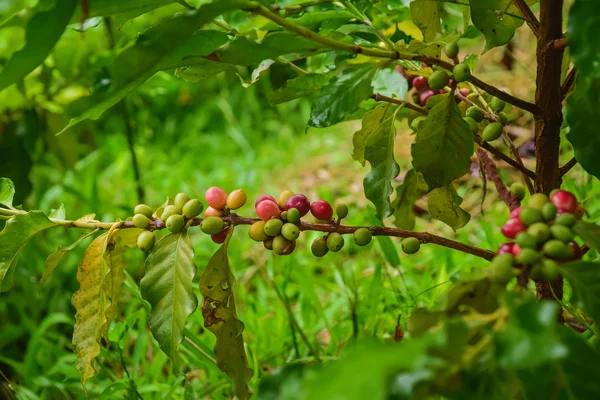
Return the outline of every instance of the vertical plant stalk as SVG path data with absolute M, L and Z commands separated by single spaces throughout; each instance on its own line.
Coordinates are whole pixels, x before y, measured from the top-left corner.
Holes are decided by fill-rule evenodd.
M 141 178 L 139 164 L 135 150 L 134 131 L 132 124 L 130 120 L 129 114 L 126 108 L 124 101 L 120 101 L 120 110 L 125 126 L 125 131 L 128 145 L 128 149 L 130 154 L 134 176 L 136 188 L 137 196 L 138 203 L 144 203 L 145 199 L 145 193 Z
M 562 19 L 563 0 L 540 0 L 540 33 L 538 38 L 536 51 L 537 61 L 537 69 L 535 103 L 542 111 L 542 115 L 535 115 L 536 174 L 535 185 L 536 191 L 548 194 L 553 189 L 560 185 L 561 177 L 559 165 L 560 128 L 563 121 L 562 107 L 561 72 L 561 66 L 564 48 L 556 48 L 552 44 L 563 37 L 562 28 L 563 17 Z M 563 289 L 563 278 L 552 282 L 536 283 L 537 299 L 553 299 L 552 289 L 558 299 L 562 299 Z

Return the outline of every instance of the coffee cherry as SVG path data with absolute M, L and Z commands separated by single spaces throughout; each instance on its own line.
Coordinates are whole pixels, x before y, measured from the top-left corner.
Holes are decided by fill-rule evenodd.
M 295 242 L 287 239 L 280 235 L 274 237 L 272 246 L 275 254 L 280 255 L 288 255 L 292 253 L 295 248 Z
M 310 209 L 313 216 L 319 220 L 328 221 L 332 218 L 333 214 L 333 209 L 329 202 L 322 200 L 317 200 L 311 204 Z
M 518 255 L 516 256 L 516 260 L 518 264 L 527 265 L 532 265 L 538 262 L 540 258 L 540 257 L 539 253 L 535 250 L 528 248 L 522 248 Z
M 426 78 L 422 76 L 417 76 L 413 79 L 412 83 L 413 87 L 419 92 L 422 92 L 428 89 L 429 89 Z
M 552 221 L 555 217 L 557 213 L 557 208 L 554 204 L 550 203 L 547 203 L 542 207 L 541 212 L 542 216 L 545 221 Z
M 521 249 L 521 247 L 517 244 L 515 243 L 512 248 L 512 255 L 515 257 L 520 253 Z
M 482 121 L 484 117 L 483 111 L 478 107 L 476 106 L 471 106 L 466 110 L 465 115 L 465 116 L 473 119 L 478 123 Z
M 537 243 L 536 239 L 527 233 L 525 232 L 521 232 L 516 235 L 515 242 L 520 246 L 518 247 L 523 248 L 536 249 L 537 245 Z
M 210 235 L 216 234 L 223 230 L 224 224 L 223 220 L 216 216 L 210 216 L 201 221 L 200 227 L 203 232 Z
M 233 191 L 228 195 L 226 203 L 227 207 L 231 210 L 236 210 L 240 208 L 245 204 L 247 200 L 247 196 L 246 192 L 242 189 L 238 189 Z
M 493 122 L 493 123 L 488 124 L 484 129 L 481 136 L 484 141 L 492 141 L 498 139 L 502 134 L 503 128 L 502 124 L 501 124 L 497 122 Z
M 531 208 L 527 207 L 529 208 L 525 208 L 520 212 L 519 217 L 519 219 L 527 226 L 529 226 L 535 223 L 543 221 L 542 220 L 542 216 L 540 211 L 534 208 Z
M 474 134 L 478 133 L 479 129 L 478 123 L 472 118 L 470 117 L 465 117 L 464 120 L 468 123 L 470 132 L 473 134 Z
M 337 252 L 343 248 L 344 244 L 344 239 L 342 235 L 336 232 L 331 232 L 328 236 L 326 240 L 327 247 L 329 250 L 333 252 Z
M 560 190 L 552 195 L 551 201 L 558 209 L 566 211 L 573 214 L 577 211 L 578 203 L 576 197 L 571 193 L 564 190 Z
M 211 239 L 214 243 L 218 244 L 222 244 L 226 240 L 228 233 L 229 228 L 226 228 L 221 231 L 215 234 L 213 234 L 211 235 Z
M 537 263 L 539 264 L 534 265 L 529 272 L 529 278 L 537 282 L 539 282 L 545 280 L 545 276 L 544 276 L 541 263 Z
M 178 212 L 177 208 L 173 205 L 169 205 L 165 207 L 161 215 L 161 220 L 166 221 L 170 216 L 178 213 Z
M 264 221 L 268 221 L 272 218 L 277 218 L 280 214 L 281 211 L 277 203 L 269 200 L 264 200 L 259 203 L 256 207 L 256 211 L 259 218 L 260 218 Z
M 227 201 L 227 194 L 222 188 L 214 186 L 210 188 L 206 191 L 205 196 L 208 205 L 214 208 L 219 210 L 223 209 L 226 205 Z
M 264 232 L 265 221 L 257 221 L 250 226 L 248 233 L 250 238 L 255 241 L 260 242 L 264 241 L 264 240 L 268 239 L 269 236 Z
M 456 57 L 458 55 L 459 49 L 458 45 L 456 41 L 454 41 L 446 44 L 444 48 L 444 53 L 445 53 L 447 57 L 452 59 Z
M 552 226 L 551 225 L 550 230 L 553 238 L 560 240 L 566 243 L 568 243 L 572 241 L 574 237 L 574 233 L 568 227 L 561 225 L 556 224 Z
M 140 214 L 144 215 L 148 218 L 152 218 L 153 212 L 152 208 L 145 204 L 138 204 L 134 209 L 134 214 Z
M 162 215 L 162 214 L 164 211 L 164 207 L 158 207 L 153 214 L 153 217 L 157 219 L 161 219 Z
M 174 204 L 176 208 L 180 213 L 184 206 L 190 199 L 190 197 L 185 193 L 182 192 L 177 194 L 174 200 Z
M 371 231 L 366 228 L 358 228 L 353 234 L 353 239 L 355 244 L 359 246 L 364 246 L 370 243 L 372 239 L 372 235 Z
M 519 215 L 523 208 L 524 207 L 520 206 L 510 211 L 509 219 L 518 219 L 519 217 Z
M 402 240 L 401 245 L 403 252 L 407 254 L 413 254 L 419 251 L 420 247 L 420 242 L 417 238 L 413 237 L 409 237 Z
M 514 239 L 518 233 L 524 231 L 527 227 L 518 219 L 509 219 L 503 226 L 501 230 L 502 234 L 506 237 L 510 239 Z
M 222 211 L 209 206 L 205 211 L 204 214 L 204 218 L 213 216 L 218 217 L 222 215 Z
M 528 202 L 528 206 L 531 208 L 534 208 L 541 211 L 544 205 L 548 203 L 549 201 L 548 197 L 545 194 L 541 193 L 534 193 L 530 198 Z
M 297 208 L 291 208 L 283 213 L 287 213 L 287 217 L 286 219 L 293 224 L 297 224 L 300 220 L 300 210 L 299 212 Z
M 551 236 L 550 228 L 546 224 L 541 222 L 538 222 L 533 224 L 527 229 L 527 233 L 533 237 L 539 245 L 540 244 L 546 242 Z
M 329 249 L 328 249 L 325 237 L 320 237 L 316 239 L 312 242 L 311 249 L 312 254 L 316 257 L 322 257 L 328 253 Z
M 499 117 L 500 123 L 504 126 L 506 126 L 510 121 L 509 117 L 506 113 L 502 112 L 499 113 Z
M 450 79 L 448 75 L 445 71 L 441 70 L 434 72 L 430 75 L 428 79 L 428 83 L 431 89 L 436 90 L 444 88 L 449 83 L 449 79 Z
M 184 227 L 185 223 L 185 221 L 182 215 L 180 214 L 173 214 L 167 219 L 165 224 L 166 224 L 167 229 L 173 233 L 177 233 L 182 231 Z
M 135 214 L 132 219 L 133 224 L 138 228 L 144 229 L 148 227 L 150 221 L 148 217 L 142 214 Z
M 280 219 L 287 221 L 288 216 L 288 212 L 286 211 L 282 211 L 280 214 Z
M 268 195 L 262 195 L 256 200 L 255 205 L 255 207 L 261 202 L 264 200 L 269 200 L 277 204 L 277 200 L 272 196 Z
M 197 199 L 192 199 L 185 203 L 185 204 L 182 209 L 183 214 L 188 218 L 194 218 L 200 214 L 202 212 L 203 208 L 203 204 Z
M 427 118 L 423 116 L 419 116 L 421 117 L 414 118 L 411 123 L 410 126 L 413 131 L 418 131 L 419 124 L 425 120 Z
M 263 241 L 263 245 L 265 249 L 269 250 L 273 250 L 273 238 L 269 237 L 269 238 Z
M 264 227 L 264 232 L 269 236 L 274 237 L 280 234 L 283 223 L 280 219 L 275 218 L 267 220 Z
M 285 205 L 288 200 L 293 196 L 296 194 L 294 192 L 289 190 L 284 190 L 279 196 L 277 202 L 279 206 L 281 209 L 285 209 Z
M 512 254 L 514 243 L 510 242 L 509 242 L 502 244 L 499 248 L 497 252 L 499 254 Z
M 496 263 L 492 265 L 490 272 L 490 279 L 494 282 L 505 284 L 509 282 L 514 276 L 512 266 L 505 263 Z
M 338 218 L 340 220 L 347 217 L 348 213 L 348 209 L 347 205 L 341 203 L 336 206 L 336 214 Z
M 291 223 L 287 223 L 282 226 L 281 231 L 282 236 L 291 241 L 295 240 L 299 237 L 300 233 L 299 229 L 295 224 Z
M 461 63 L 456 65 L 453 69 L 453 75 L 454 79 L 458 82 L 463 82 L 468 80 L 471 76 L 471 71 L 468 65 L 464 63 Z
M 510 193 L 514 196 L 519 200 L 521 200 L 525 197 L 526 191 L 525 185 L 519 182 L 514 182 L 510 187 Z
M 560 275 L 560 269 L 557 263 L 550 259 L 543 259 L 541 266 L 541 272 L 544 279 L 550 281 L 556 280 Z
M 465 97 L 467 97 L 469 95 L 470 91 L 468 88 L 460 88 L 459 91 L 459 93 Z
M 285 206 L 285 210 L 288 211 L 292 208 L 297 208 L 300 213 L 301 218 L 308 213 L 310 209 L 310 203 L 308 199 L 303 194 L 297 194 L 292 196 L 286 201 Z
M 573 249 L 573 259 L 580 259 L 582 256 L 582 252 L 581 248 L 576 242 L 572 241 L 567 244 Z
M 420 93 L 419 98 L 419 103 L 424 106 L 425 104 L 426 106 L 427 101 L 436 94 L 433 90 L 430 89 Z
M 543 247 L 543 253 L 547 256 L 553 259 L 563 261 L 570 259 L 574 253 L 572 248 L 560 240 L 553 239 L 546 242 Z
M 506 104 L 506 102 L 496 97 L 493 97 L 491 101 L 490 106 L 493 111 L 497 113 L 501 111 L 505 108 Z
M 156 239 L 156 237 L 154 233 L 149 231 L 145 231 L 141 232 L 137 239 L 137 247 L 141 250 L 145 252 L 150 250 L 154 246 Z
M 557 224 L 565 226 L 571 228 L 573 228 L 577 222 L 577 218 L 575 215 L 568 213 L 562 213 L 556 217 L 555 224 Z

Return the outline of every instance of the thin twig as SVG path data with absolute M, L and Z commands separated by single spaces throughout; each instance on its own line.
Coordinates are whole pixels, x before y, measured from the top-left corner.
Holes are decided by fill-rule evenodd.
M 215 364 L 217 364 L 217 360 L 207 353 L 189 338 L 190 337 L 185 336 L 184 338 L 186 342 L 187 342 L 196 350 L 202 354 L 208 359 Z
M 567 74 L 561 86 L 561 99 L 564 100 L 568 94 L 575 81 L 576 69 L 574 66 Z
M 540 34 L 539 27 L 539 22 L 527 4 L 524 0 L 513 0 L 514 5 L 517 7 L 523 16 L 527 24 L 535 36 L 539 38 Z
M 424 109 L 413 104 L 407 101 L 402 100 L 385 96 L 378 93 L 369 96 L 373 99 L 377 101 L 383 101 L 391 103 L 400 105 L 404 105 L 405 107 L 423 114 L 427 115 L 428 112 Z
M 494 162 L 488 157 L 487 153 L 480 148 L 477 152 L 477 157 L 481 160 L 484 165 L 487 177 L 493 182 L 498 192 L 500 197 L 505 203 L 511 211 L 516 208 L 520 206 L 520 201 L 514 197 L 506 187 L 502 181 L 498 173 L 497 168 Z
M 332 3 L 338 0 L 317 0 L 313 1 L 307 2 L 300 4 L 283 7 L 275 4 L 269 6 L 270 10 L 275 11 L 283 11 L 286 16 L 297 14 L 306 8 L 323 4 Z
M 571 159 L 559 169 L 561 177 L 562 176 L 563 176 L 571 170 L 578 162 L 574 156 L 572 159 Z
M 518 150 L 509 136 L 504 130 L 502 134 L 503 139 L 508 146 L 515 159 L 519 164 L 525 166 Z M 533 185 L 529 178 L 524 172 L 520 171 L 530 194 L 534 193 Z

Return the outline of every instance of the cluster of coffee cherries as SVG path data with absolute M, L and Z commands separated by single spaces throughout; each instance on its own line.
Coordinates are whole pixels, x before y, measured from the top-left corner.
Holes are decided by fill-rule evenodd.
M 533 194 L 525 207 L 519 207 L 511 211 L 509 219 L 502 227 L 502 232 L 505 237 L 514 240 L 501 245 L 498 251 L 498 255 L 492 260 L 491 276 L 500 281 L 508 282 L 515 274 L 521 273 L 514 268 L 528 271 L 528 276 L 535 281 L 554 280 L 559 276 L 559 268 L 557 264 L 581 258 L 582 254 L 580 246 L 574 241 L 575 235 L 572 229 L 584 213 L 573 193 L 563 190 L 555 190 L 550 197 L 541 193 Z

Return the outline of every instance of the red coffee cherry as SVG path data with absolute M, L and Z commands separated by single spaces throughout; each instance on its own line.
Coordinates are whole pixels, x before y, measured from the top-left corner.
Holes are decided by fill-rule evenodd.
M 266 195 L 261 195 L 256 201 L 255 203 L 255 207 L 261 202 L 264 200 L 270 200 L 274 202 L 275 203 L 277 203 L 277 200 L 272 196 L 268 195 L 264 194 Z
M 333 214 L 333 209 L 329 202 L 322 200 L 317 200 L 310 205 L 310 210 L 314 217 L 320 220 L 328 221 L 332 218 Z
M 522 206 L 521 206 L 514 209 L 510 212 L 509 219 L 518 219 L 520 213 L 523 208 Z
M 427 82 L 427 78 L 426 78 L 422 76 L 417 76 L 412 80 L 412 84 L 418 92 L 422 92 L 429 89 L 429 86 Z
M 512 254 L 515 243 L 511 242 L 507 242 L 507 243 L 502 244 L 499 248 L 497 252 L 499 254 Z
M 558 190 L 553 194 L 551 198 L 551 202 L 559 209 L 574 214 L 577 210 L 578 202 L 575 196 L 571 193 L 567 191 L 563 190 Z
M 276 202 L 268 200 L 262 201 L 256 205 L 256 210 L 258 217 L 264 221 L 268 221 L 269 219 L 279 217 L 281 211 L 278 206 Z
M 214 208 L 219 210 L 225 207 L 227 200 L 228 195 L 222 188 L 214 186 L 210 188 L 206 191 L 205 196 L 208 205 Z
M 218 217 L 222 215 L 222 211 L 209 206 L 205 211 L 204 213 L 204 217 L 216 216 Z
M 419 101 L 421 105 L 425 105 L 428 99 L 436 94 L 435 93 L 433 90 L 429 89 L 421 93 L 419 97 Z
M 518 219 L 509 219 L 503 226 L 501 230 L 504 236 L 510 239 L 514 239 L 518 233 L 526 230 L 528 228 Z
M 211 239 L 214 243 L 219 244 L 225 243 L 224 242 L 228 233 L 229 227 L 228 227 L 216 234 L 211 235 Z
M 574 249 L 574 254 L 573 259 L 579 259 L 583 256 L 581 248 L 576 242 L 572 241 L 571 241 L 567 244 Z
M 517 257 L 521 250 L 521 247 L 517 244 L 516 243 L 513 245 L 512 252 L 513 256 Z
M 300 213 L 301 218 L 308 213 L 310 209 L 310 203 L 308 199 L 304 195 L 300 194 L 296 194 L 288 199 L 284 206 L 286 211 L 292 208 L 297 208 Z

